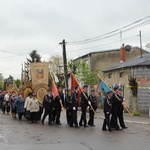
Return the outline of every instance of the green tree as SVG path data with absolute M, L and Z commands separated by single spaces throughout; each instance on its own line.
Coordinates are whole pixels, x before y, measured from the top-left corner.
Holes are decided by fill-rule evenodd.
M 98 69 L 93 71 L 90 71 L 89 65 L 84 61 L 80 62 L 82 63 L 79 63 L 78 67 L 77 72 L 76 72 L 78 77 L 80 81 L 82 81 L 87 84 L 90 85 L 96 85 L 98 82 L 98 76 L 97 78 Z
M 28 81 L 29 79 L 29 67 L 30 63 L 39 62 L 41 62 L 41 58 L 40 54 L 38 54 L 36 50 L 34 50 L 29 53 L 30 58 L 27 58 L 27 62 L 25 62 L 25 72 L 27 79 Z
M 59 82 L 56 83 L 57 86 L 61 86 L 64 87 L 64 83 L 63 68 L 63 59 L 61 55 L 54 55 L 49 58 L 50 73 L 55 74 L 57 77 L 59 81 Z M 49 83 L 51 83 L 51 78 L 49 78 Z
M 136 78 L 130 77 L 129 78 L 129 84 L 131 87 L 132 94 L 133 98 L 133 110 L 132 114 L 135 115 L 139 115 L 138 104 L 138 83 L 136 82 Z
M 20 79 L 16 79 L 15 82 L 15 83 L 17 87 L 18 89 L 19 87 L 21 82 Z
M 81 62 L 77 61 L 70 60 L 68 63 L 68 70 L 72 72 L 74 74 L 76 74 L 78 69 L 78 67 L 80 63 Z
M 0 90 L 3 90 L 4 86 L 3 76 L 0 72 Z

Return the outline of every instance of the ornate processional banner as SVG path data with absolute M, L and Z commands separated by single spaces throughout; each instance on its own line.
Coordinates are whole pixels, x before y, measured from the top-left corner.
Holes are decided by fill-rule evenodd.
M 49 63 L 47 62 L 43 62 L 41 63 L 31 63 L 30 65 L 30 69 L 31 73 L 30 71 L 31 75 L 32 85 L 34 86 L 38 84 L 42 84 L 40 83 L 48 85 L 48 75 Z

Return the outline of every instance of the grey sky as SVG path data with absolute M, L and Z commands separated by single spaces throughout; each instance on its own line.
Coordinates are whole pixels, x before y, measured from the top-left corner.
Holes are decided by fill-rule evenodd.
M 42 55 L 42 60 L 47 60 L 51 55 L 62 54 L 62 48 L 58 43 L 64 39 L 68 42 L 77 41 L 98 36 L 122 27 L 140 19 L 146 17 L 150 15 L 150 10 L 149 8 L 150 4 L 150 0 L 80 0 L 0 0 L 0 70 L 0 74 L 1 72 L 6 79 L 10 74 L 16 78 L 20 78 L 21 70 L 21 64 L 25 61 L 28 56 L 28 53 L 35 49 L 39 51 L 37 52 Z M 95 42 L 79 45 L 67 45 L 67 54 L 68 58 L 77 58 L 77 57 L 92 51 L 104 50 L 118 48 L 120 47 L 120 36 L 119 34 L 113 37 Z M 124 42 L 130 45 L 135 46 L 139 46 L 139 39 L 138 35 L 140 29 L 142 32 L 142 36 L 143 48 L 145 48 L 146 43 L 150 42 L 150 26 L 149 24 L 121 34 Z

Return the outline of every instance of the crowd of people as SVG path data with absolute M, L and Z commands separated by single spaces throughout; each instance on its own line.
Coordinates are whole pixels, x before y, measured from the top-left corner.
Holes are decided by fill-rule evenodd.
M 97 97 L 96 97 L 95 93 L 95 89 L 92 89 L 89 95 L 88 94 L 88 85 L 85 84 L 82 89 L 82 91 L 80 95 L 80 104 L 78 102 L 79 85 L 75 86 L 74 92 L 69 89 L 67 90 L 67 94 L 68 95 L 64 96 L 62 87 L 58 87 L 58 91 L 59 95 L 54 98 L 53 94 L 51 89 L 48 90 L 46 95 L 44 97 L 42 105 L 41 106 L 37 98 L 36 93 L 28 93 L 28 98 L 24 99 L 21 93 L 13 92 L 9 93 L 11 92 L 4 93 L 6 92 L 0 92 L 0 109 L 2 110 L 3 114 L 8 113 L 6 114 L 11 114 L 13 118 L 17 118 L 22 121 L 22 117 L 26 118 L 27 120 L 33 122 L 31 123 L 36 123 L 37 121 L 41 121 L 41 125 L 45 123 L 45 119 L 48 115 L 48 125 L 54 125 L 52 124 L 61 125 L 60 119 L 61 115 L 61 111 L 65 108 L 66 112 L 66 120 L 69 127 L 71 127 L 80 128 L 81 126 L 88 127 L 90 126 L 95 128 L 94 119 L 95 112 L 98 107 Z M 124 123 L 123 114 L 123 102 L 122 91 L 118 86 L 114 88 L 114 92 L 111 91 L 107 92 L 104 103 L 104 114 L 105 118 L 102 128 L 103 131 L 121 130 L 120 129 L 121 126 L 123 130 L 127 128 Z M 78 121 L 78 113 L 79 104 L 81 108 L 81 116 L 79 122 Z M 89 113 L 89 118 L 87 122 L 87 109 Z M 120 126 L 118 125 L 118 121 L 119 119 Z

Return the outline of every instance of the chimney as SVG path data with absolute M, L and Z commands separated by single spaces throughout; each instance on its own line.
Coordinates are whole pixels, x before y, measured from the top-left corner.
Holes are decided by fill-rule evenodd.
M 126 61 L 126 47 L 125 49 L 124 44 L 122 44 L 120 55 L 120 63 L 121 63 Z

